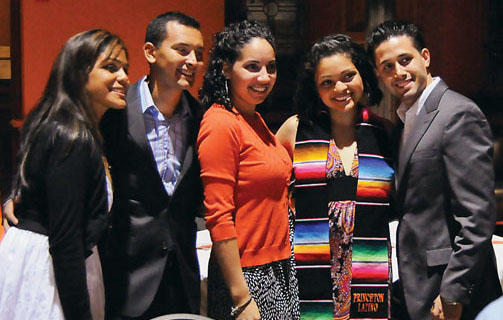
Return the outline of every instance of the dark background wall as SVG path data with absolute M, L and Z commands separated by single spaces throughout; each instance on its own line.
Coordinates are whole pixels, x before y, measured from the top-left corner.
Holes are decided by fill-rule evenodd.
M 478 103 L 490 122 L 495 138 L 495 153 L 496 191 L 500 215 L 503 220 L 503 112 L 501 105 L 503 98 L 503 1 L 499 0 L 397 0 L 239 0 L 226 0 L 226 22 L 237 21 L 247 17 L 261 20 L 271 25 L 280 44 L 277 53 L 279 71 L 277 83 L 272 95 L 264 105 L 262 111 L 267 122 L 273 130 L 278 127 L 284 119 L 294 112 L 292 97 L 295 91 L 297 72 L 303 60 L 303 56 L 313 42 L 325 35 L 333 33 L 346 33 L 358 42 L 363 43 L 368 32 L 379 23 L 389 19 L 405 20 L 418 24 L 423 30 L 426 42 L 431 54 L 431 71 L 434 76 L 441 76 L 451 88 L 469 97 Z M 379 107 L 372 109 L 377 113 L 396 122 L 396 100 L 389 95 L 385 96 Z M 503 235 L 503 221 L 499 223 L 499 233 Z
M 62 45 L 71 35 L 92 28 L 102 28 L 112 31 L 122 37 L 129 49 L 130 77 L 131 82 L 135 81 L 148 72 L 148 67 L 141 48 L 144 42 L 145 30 L 149 21 L 160 13 L 172 10 L 179 10 L 193 16 L 201 23 L 206 47 L 209 48 L 211 41 L 211 35 L 222 28 L 224 24 L 224 3 L 219 0 L 198 0 L 194 1 L 180 0 L 161 1 L 157 0 L 97 0 L 75 1 L 47 0 L 21 0 L 21 42 L 23 110 L 23 116 L 30 110 L 42 93 L 51 65 Z M 194 95 L 201 82 L 200 76 L 193 90 Z
M 0 201 L 4 197 L 12 172 L 14 155 L 17 148 L 18 130 L 24 118 L 42 94 L 52 64 L 63 44 L 71 35 L 92 28 L 104 28 L 116 33 L 123 38 L 129 50 L 130 78 L 132 83 L 148 72 L 148 66 L 143 56 L 142 48 L 146 27 L 149 21 L 160 13 L 172 10 L 179 10 L 195 17 L 201 23 L 206 49 L 210 48 L 212 35 L 224 26 L 224 2 L 220 0 L 198 0 L 194 1 L 178 0 L 163 1 L 155 0 L 95 0 L 77 1 L 55 0 L 0 0 L 0 46 L 11 46 L 12 70 L 12 79 L 0 79 Z M 197 88 L 201 86 L 202 76 L 198 76 L 192 94 L 197 95 Z
M 73 34 L 91 28 L 99 27 L 111 30 L 123 37 L 129 49 L 131 70 L 130 79 L 134 82 L 148 70 L 141 51 L 146 25 L 157 14 L 170 10 L 179 10 L 192 15 L 200 21 L 207 49 L 211 44 L 211 36 L 226 24 L 246 18 L 254 18 L 270 24 L 278 40 L 277 57 L 280 75 L 272 96 L 261 110 L 272 129 L 277 128 L 285 118 L 292 113 L 292 97 L 295 90 L 297 73 L 305 52 L 316 39 L 331 33 L 346 33 L 362 43 L 368 31 L 378 23 L 391 18 L 407 20 L 422 26 L 432 57 L 431 71 L 435 75 L 439 75 L 454 89 L 476 101 L 487 115 L 495 135 L 495 166 L 499 186 L 503 184 L 503 114 L 500 106 L 503 99 L 503 0 L 493 0 L 309 0 L 172 0 L 168 1 L 148 0 L 97 0 L 75 1 L 51 0 L 0 0 L 0 45 L 11 45 L 12 79 L 0 81 L 0 190 L 4 188 L 12 167 L 12 159 L 16 146 L 17 130 L 12 128 L 12 119 L 22 120 L 40 96 L 47 78 L 51 64 L 64 41 Z M 393 120 L 396 101 L 387 95 L 376 112 Z M 201 83 L 201 75 L 192 91 L 195 96 Z M 20 123 L 13 122 L 15 128 Z

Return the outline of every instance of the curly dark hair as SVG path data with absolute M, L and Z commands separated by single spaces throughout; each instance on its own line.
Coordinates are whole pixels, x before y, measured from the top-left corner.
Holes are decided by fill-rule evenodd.
M 382 93 L 378 87 L 378 82 L 371 64 L 363 47 L 355 42 L 348 36 L 340 34 L 326 36 L 314 44 L 307 55 L 298 83 L 297 90 L 294 98 L 296 110 L 302 120 L 315 121 L 321 115 L 328 112 L 319 96 L 316 84 L 314 79 L 316 70 L 320 62 L 323 58 L 338 54 L 344 54 L 349 57 L 357 69 L 363 81 L 364 92 L 370 105 L 378 104 L 382 97 Z
M 231 24 L 215 35 L 213 45 L 210 51 L 210 56 L 207 69 L 204 75 L 203 83 L 199 93 L 199 98 L 204 109 L 207 110 L 212 104 L 217 103 L 225 106 L 228 110 L 232 109 L 229 93 L 226 89 L 226 79 L 223 73 L 224 64 L 233 65 L 240 55 L 242 48 L 254 38 L 266 39 L 275 51 L 275 40 L 269 28 L 266 26 L 254 20 L 245 20 L 238 23 Z M 228 87 L 231 84 L 227 83 Z

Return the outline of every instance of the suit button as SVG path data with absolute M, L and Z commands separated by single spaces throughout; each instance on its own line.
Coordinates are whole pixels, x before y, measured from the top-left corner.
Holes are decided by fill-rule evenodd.
M 161 251 L 165 254 L 167 253 L 169 249 L 168 245 L 166 241 L 164 241 L 163 240 L 162 245 Z

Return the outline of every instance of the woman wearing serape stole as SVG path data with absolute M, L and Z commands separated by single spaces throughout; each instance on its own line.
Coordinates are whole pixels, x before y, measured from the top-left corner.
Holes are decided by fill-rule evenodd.
M 339 319 L 362 318 L 386 319 L 390 317 L 391 251 L 388 223 L 391 212 L 389 200 L 392 189 L 393 170 L 391 166 L 391 145 L 388 138 L 389 123 L 361 107 L 362 99 L 371 104 L 378 103 L 382 95 L 378 88 L 376 79 L 362 47 L 343 34 L 326 37 L 314 44 L 309 54 L 297 89 L 296 104 L 299 114 L 288 119 L 276 134 L 292 155 L 296 182 L 293 196 L 295 201 L 296 219 L 294 246 L 298 277 L 302 319 Z

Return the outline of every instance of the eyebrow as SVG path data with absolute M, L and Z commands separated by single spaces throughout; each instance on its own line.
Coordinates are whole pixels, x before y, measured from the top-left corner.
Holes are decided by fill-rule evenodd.
M 105 64 L 111 61 L 123 65 L 123 67 L 128 68 L 129 68 L 129 63 L 125 62 L 120 60 L 115 57 L 114 58 L 110 57 L 103 60 L 102 60 L 101 64 Z
M 356 72 L 359 70 L 355 67 L 353 68 L 351 68 L 345 69 L 338 74 L 344 75 L 348 73 Z M 335 76 L 332 74 L 324 74 L 320 75 L 320 78 L 329 78 Z
M 390 59 L 385 59 L 387 60 L 380 61 L 379 64 L 380 65 L 382 65 L 389 62 Z
M 204 46 L 202 46 L 194 45 L 182 42 L 177 42 L 179 43 L 174 43 L 173 42 L 172 47 L 177 46 L 194 47 L 197 49 L 199 49 L 204 50 Z
M 412 55 L 408 53 L 403 53 L 399 55 L 398 54 L 398 58 L 408 57 Z
M 109 57 L 107 58 L 102 60 L 102 62 L 106 62 L 111 61 L 117 62 L 123 64 L 128 64 L 126 63 L 125 63 L 122 61 L 118 59 L 116 58 L 118 57 Z
M 412 55 L 409 53 L 402 53 L 398 55 L 397 58 L 398 59 L 405 57 L 408 57 Z M 388 61 L 392 59 L 387 59 L 379 63 L 379 65 L 386 64 L 384 63 L 390 62 Z
M 255 63 L 259 64 L 262 62 L 259 60 L 249 59 L 251 60 L 247 60 L 243 62 L 246 63 Z M 276 63 L 276 62 L 275 58 L 274 60 L 271 60 L 266 63 L 267 64 L 272 63 Z

